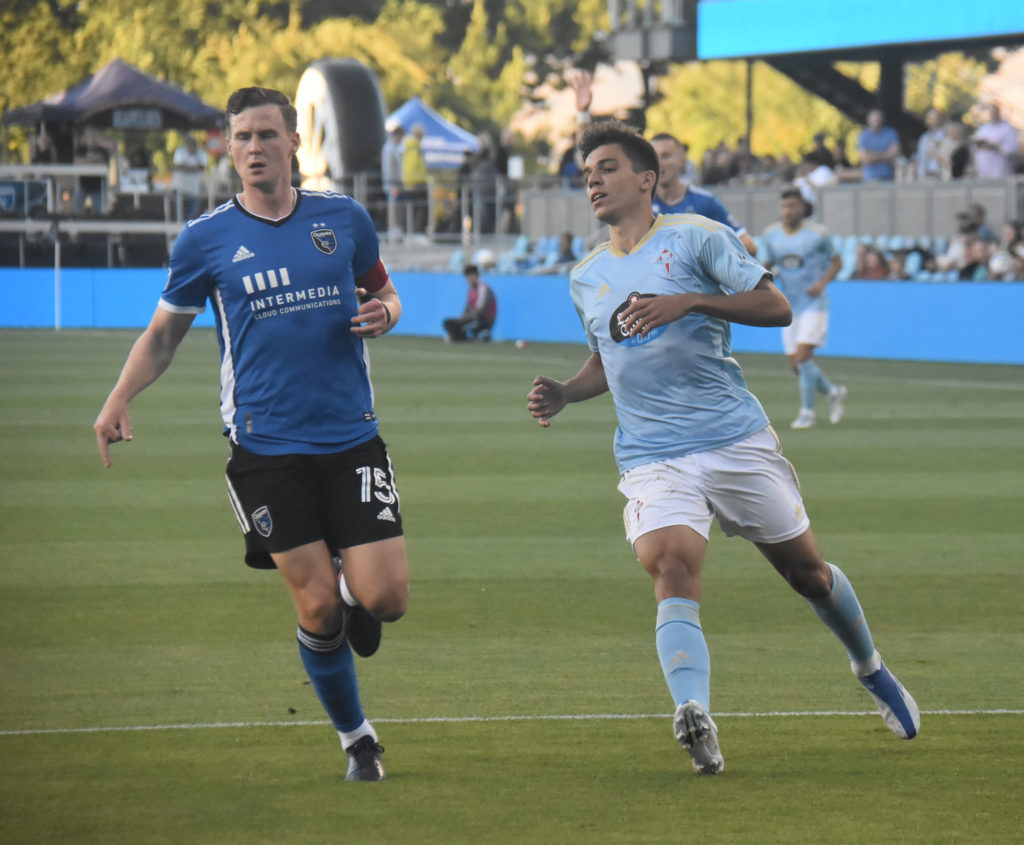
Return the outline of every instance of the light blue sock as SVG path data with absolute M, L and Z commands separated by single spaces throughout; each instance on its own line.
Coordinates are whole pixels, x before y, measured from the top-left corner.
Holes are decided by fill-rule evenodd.
M 846 576 L 837 566 L 827 563 L 832 572 L 833 584 L 830 594 L 822 599 L 808 599 L 809 604 L 822 622 L 831 630 L 844 646 L 851 660 L 867 660 L 874 654 L 875 648 L 864 614 L 853 588 Z
M 813 360 L 808 360 L 797 365 L 797 370 L 802 410 L 813 411 L 817 388 L 818 372 Z
M 354 731 L 366 721 L 359 698 L 358 686 L 351 649 L 341 632 L 334 636 L 326 637 L 308 632 L 300 626 L 297 633 L 300 656 L 316 693 L 335 728 L 342 733 Z
M 816 388 L 818 392 L 827 395 L 832 389 L 833 385 L 815 360 L 811 359 L 813 365 L 816 381 Z
M 656 647 L 665 678 L 676 706 L 692 699 L 696 701 L 709 711 L 710 662 L 709 653 L 699 619 L 699 603 L 683 598 L 668 598 L 659 603 L 656 627 Z

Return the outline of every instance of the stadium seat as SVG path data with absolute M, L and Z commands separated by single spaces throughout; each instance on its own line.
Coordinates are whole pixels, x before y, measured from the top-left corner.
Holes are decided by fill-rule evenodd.
M 463 252 L 461 249 L 457 249 L 452 252 L 447 265 L 447 269 L 453 271 L 461 271 L 463 266 Z
M 912 251 L 907 254 L 905 265 L 906 272 L 912 277 L 922 269 L 922 262 L 923 264 L 922 254 L 918 251 Z

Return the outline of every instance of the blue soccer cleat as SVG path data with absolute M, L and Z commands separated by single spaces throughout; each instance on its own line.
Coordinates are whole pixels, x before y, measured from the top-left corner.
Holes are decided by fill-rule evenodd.
M 920 726 L 920 711 L 915 700 L 879 658 L 879 669 L 867 675 L 858 675 L 855 666 L 854 673 L 873 699 L 887 727 L 900 738 L 911 739 L 918 734 Z

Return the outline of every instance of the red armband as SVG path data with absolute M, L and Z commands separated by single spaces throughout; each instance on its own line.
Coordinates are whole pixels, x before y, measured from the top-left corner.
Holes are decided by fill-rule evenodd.
M 355 279 L 357 287 L 363 288 L 369 293 L 373 293 L 383 288 L 389 282 L 389 276 L 386 268 L 382 260 L 378 259 L 378 263 L 369 270 Z

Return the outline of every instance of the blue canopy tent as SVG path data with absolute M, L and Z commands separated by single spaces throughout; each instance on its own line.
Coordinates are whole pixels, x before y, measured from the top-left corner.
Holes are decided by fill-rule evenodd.
M 477 152 L 479 148 L 478 140 L 470 133 L 447 120 L 418 97 L 414 97 L 385 118 L 385 126 L 389 129 L 398 123 L 408 134 L 417 125 L 422 126 L 424 133 L 421 148 L 428 168 L 455 169 L 461 165 L 465 151 Z

